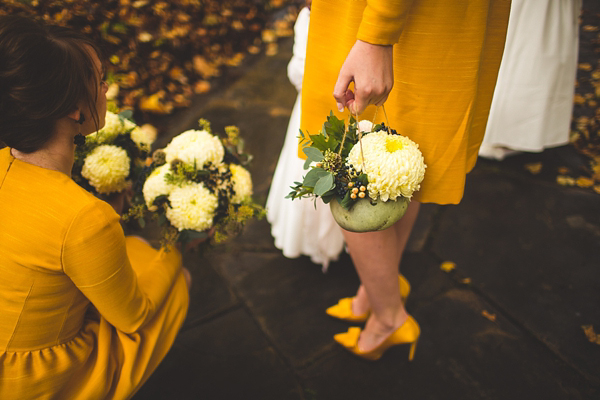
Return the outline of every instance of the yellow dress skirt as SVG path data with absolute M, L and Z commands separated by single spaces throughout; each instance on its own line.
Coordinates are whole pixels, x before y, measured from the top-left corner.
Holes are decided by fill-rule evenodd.
M 475 165 L 479 147 L 482 141 L 504 45 L 511 0 L 473 0 L 465 1 L 429 0 L 314 0 L 312 4 L 304 79 L 303 83 L 301 128 L 305 133 L 316 134 L 331 110 L 340 118 L 348 118 L 348 114 L 337 112 L 336 103 L 332 95 L 339 71 L 349 51 L 357 39 L 373 44 L 394 45 L 394 86 L 385 104 L 385 108 L 391 127 L 419 144 L 427 165 L 426 173 L 420 191 L 415 194 L 415 200 L 443 204 L 458 204 L 463 196 L 466 175 Z M 359 119 L 372 119 L 376 108 L 371 105 Z M 383 111 L 378 110 L 376 123 L 384 121 Z
M 16 160 L 5 147 L 0 152 L 0 399 L 126 399 L 132 396 L 156 368 L 171 346 L 185 318 L 189 302 L 188 290 L 181 269 L 181 256 L 174 248 L 168 252 L 155 250 L 139 239 L 125 237 L 119 223 L 119 218 L 110 205 L 97 199 L 79 187 L 66 175 Z

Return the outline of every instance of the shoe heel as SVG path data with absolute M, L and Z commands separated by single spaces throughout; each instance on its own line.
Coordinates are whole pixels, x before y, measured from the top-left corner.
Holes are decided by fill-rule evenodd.
M 409 361 L 411 361 L 413 360 L 416 349 L 417 344 L 417 340 L 415 340 L 411 345 L 409 352 Z

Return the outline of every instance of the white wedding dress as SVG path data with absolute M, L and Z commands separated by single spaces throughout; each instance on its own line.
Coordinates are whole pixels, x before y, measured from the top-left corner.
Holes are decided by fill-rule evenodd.
M 324 204 L 321 200 L 317 200 L 315 209 L 314 199 L 298 199 L 292 200 L 284 198 L 291 192 L 290 187 L 297 181 L 301 181 L 307 171 L 303 169 L 304 161 L 298 157 L 298 140 L 300 120 L 301 90 L 304 68 L 310 11 L 304 7 L 300 12 L 294 27 L 295 34 L 294 38 L 293 55 L 288 65 L 288 77 L 299 93 L 291 115 L 283 147 L 276 167 L 266 205 L 267 213 L 267 219 L 272 225 L 271 232 L 275 240 L 275 246 L 280 249 L 286 257 L 293 258 L 303 255 L 309 256 L 314 263 L 321 264 L 325 272 L 330 262 L 337 259 L 344 246 L 344 242 L 341 230 L 333 219 L 328 205 Z
M 512 0 L 506 43 L 483 142 L 480 151 L 480 155 L 491 158 L 501 159 L 512 150 L 534 152 L 568 143 L 575 85 L 578 49 L 578 19 L 582 4 L 582 0 Z

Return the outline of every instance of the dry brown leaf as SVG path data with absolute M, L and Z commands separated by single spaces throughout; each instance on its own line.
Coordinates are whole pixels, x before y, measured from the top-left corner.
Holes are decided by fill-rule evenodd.
M 291 111 L 289 109 L 281 107 L 271 107 L 273 108 L 269 109 L 269 116 L 274 117 L 285 116 L 289 116 L 291 115 Z
M 239 66 L 243 60 L 245 56 L 244 53 L 237 53 L 232 57 L 226 60 L 225 63 L 226 65 L 234 67 Z
M 466 284 L 471 284 L 472 281 L 470 277 L 469 279 L 468 277 L 463 279 L 462 278 L 461 283 Z
M 590 32 L 594 32 L 599 30 L 598 26 L 590 25 L 586 25 L 582 27 L 583 31 Z
M 593 189 L 596 193 L 600 194 L 600 185 L 595 185 L 593 188 Z
M 486 310 L 483 310 L 481 314 L 482 314 L 482 316 L 493 322 L 496 321 L 496 314 L 491 313 Z
M 593 79 L 600 80 L 600 69 L 598 69 L 594 70 L 591 74 L 591 76 Z
M 542 164 L 541 162 L 537 162 L 535 163 L 529 163 L 524 165 L 525 169 L 527 169 L 530 173 L 535 175 L 540 173 L 542 169 Z
M 590 63 L 580 63 L 578 66 L 579 69 L 586 71 L 591 71 L 592 69 L 592 67 Z
M 175 66 L 169 71 L 169 75 L 171 79 L 175 80 L 185 85 L 188 81 L 188 79 L 184 72 L 183 68 L 179 67 L 180 66 Z
M 202 80 L 199 80 L 194 86 L 194 92 L 197 94 L 205 93 L 209 91 L 211 87 L 210 83 L 206 81 Z
M 267 48 L 265 54 L 268 56 L 273 56 L 277 54 L 278 52 L 278 47 L 277 43 L 269 43 L 267 46 Z
M 582 95 L 578 94 L 575 94 L 574 97 L 574 103 L 577 104 L 584 104 L 586 100 L 585 99 Z
M 195 72 L 200 75 L 204 78 L 208 78 L 220 75 L 217 67 L 213 63 L 208 61 L 203 57 L 199 55 L 195 55 L 193 59 L 193 64 Z
M 252 45 L 248 47 L 248 52 L 251 54 L 258 54 L 260 51 L 260 47 Z
M 265 29 L 262 33 L 262 41 L 266 43 L 271 43 L 275 41 L 276 39 L 276 35 L 274 31 L 269 29 Z
M 586 336 L 591 343 L 599 344 L 600 346 L 600 335 L 596 333 L 592 325 L 582 325 L 582 328 Z
M 446 272 L 449 272 L 455 269 L 456 267 L 456 263 L 449 261 L 445 261 L 441 263 L 440 268 L 442 270 Z
M 565 167 L 559 167 L 558 169 L 558 173 L 562 175 L 565 175 L 569 173 L 570 172 L 569 168 Z

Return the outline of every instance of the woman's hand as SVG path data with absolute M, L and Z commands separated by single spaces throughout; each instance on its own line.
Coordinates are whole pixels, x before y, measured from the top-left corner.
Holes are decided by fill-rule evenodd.
M 361 114 L 369 104 L 380 106 L 385 102 L 393 86 L 393 46 L 384 46 L 371 44 L 357 40 L 348 55 L 341 69 L 335 86 L 333 95 L 337 102 L 338 109 L 341 113 L 346 106 L 353 114 Z M 354 93 L 348 89 L 350 82 L 354 82 Z

